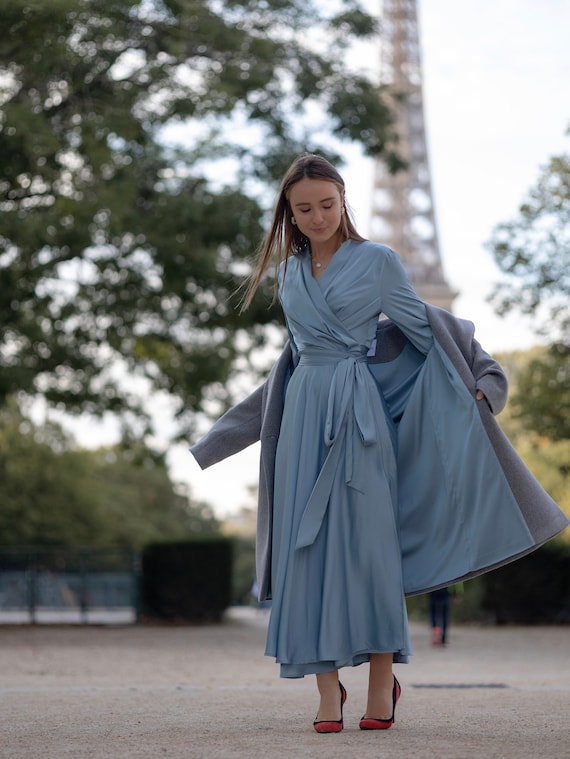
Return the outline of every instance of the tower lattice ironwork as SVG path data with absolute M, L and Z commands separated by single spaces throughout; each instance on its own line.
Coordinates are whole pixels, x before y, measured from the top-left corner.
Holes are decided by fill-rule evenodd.
M 374 164 L 374 188 L 371 219 L 371 238 L 390 246 L 399 253 L 412 283 L 423 300 L 449 310 L 456 294 L 445 280 L 439 246 L 427 148 L 424 114 L 421 58 L 416 0 L 383 0 L 381 19 L 380 83 L 385 87 L 396 117 L 395 128 L 398 138 L 395 146 L 399 154 L 407 162 L 407 168 L 392 175 L 380 158 Z

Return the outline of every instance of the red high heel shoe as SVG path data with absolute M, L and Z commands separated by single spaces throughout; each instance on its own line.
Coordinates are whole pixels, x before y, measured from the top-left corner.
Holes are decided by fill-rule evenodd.
M 401 694 L 401 686 L 394 675 L 393 696 L 393 711 L 390 719 L 383 719 L 367 718 L 365 715 L 360 721 L 359 726 L 361 730 L 389 729 L 395 721 L 395 710 L 396 704 Z
M 316 732 L 321 733 L 336 733 L 343 730 L 343 706 L 347 697 L 346 691 L 343 685 L 339 681 L 339 686 L 341 694 L 341 719 L 336 721 L 324 720 L 316 720 L 313 722 L 313 726 Z

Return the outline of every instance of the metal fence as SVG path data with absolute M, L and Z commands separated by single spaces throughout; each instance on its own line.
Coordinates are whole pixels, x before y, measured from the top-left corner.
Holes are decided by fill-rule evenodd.
M 136 622 L 139 615 L 139 588 L 140 560 L 137 552 L 120 549 L 92 550 L 64 548 L 0 548 L 0 624 L 7 623 L 127 624 Z

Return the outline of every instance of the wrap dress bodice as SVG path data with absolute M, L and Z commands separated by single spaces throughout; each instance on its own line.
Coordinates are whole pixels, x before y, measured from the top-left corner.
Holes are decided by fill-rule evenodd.
M 305 370 L 312 372 L 314 367 L 325 366 L 333 367 L 327 388 L 326 418 L 322 436 L 326 457 L 304 512 L 296 542 L 297 548 L 311 544 L 317 535 L 329 500 L 334 475 L 342 461 L 346 485 L 365 493 L 367 473 L 359 465 L 361 447 L 377 445 L 385 470 L 392 474 L 393 450 L 386 451 L 387 442 L 396 440 L 389 414 L 378 415 L 386 423 L 380 438 L 375 411 L 384 402 L 366 364 L 367 354 L 375 335 L 379 313 L 384 312 L 394 320 L 420 351 L 427 352 L 432 341 L 424 306 L 410 286 L 397 254 L 383 246 L 347 241 L 338 250 L 318 280 L 313 277 L 308 251 L 289 262 L 286 275 L 280 271 L 280 296 L 290 333 L 298 354 L 297 380 Z

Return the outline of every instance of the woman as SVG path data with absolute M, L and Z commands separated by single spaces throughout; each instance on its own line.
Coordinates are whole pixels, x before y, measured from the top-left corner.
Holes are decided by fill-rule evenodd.
M 533 549 L 565 526 L 565 519 L 541 488 L 549 523 L 547 537 L 534 535 L 501 468 L 494 449 L 473 409 L 476 402 L 485 404 L 484 382 L 468 391 L 465 378 L 441 347 L 454 328 L 443 330 L 442 340 L 434 339 L 433 323 L 442 319 L 416 296 L 394 251 L 365 240 L 357 232 L 348 213 L 343 180 L 335 169 L 320 156 L 306 155 L 295 160 L 283 180 L 271 227 L 244 299 L 247 307 L 272 258 L 277 258 L 279 295 L 290 335 L 291 353 L 278 363 L 290 367 L 269 379 L 267 388 L 252 396 L 252 434 L 239 407 L 220 421 L 206 439 L 191 449 L 201 465 L 208 465 L 239 449 L 240 441 L 219 446 L 223 435 L 239 427 L 243 446 L 261 434 L 263 483 L 270 491 L 259 496 L 269 509 L 260 513 L 268 531 L 269 557 L 259 577 L 263 596 L 273 598 L 266 652 L 280 663 L 283 678 L 315 674 L 321 701 L 313 727 L 318 732 L 339 732 L 343 727 L 342 708 L 347 695 L 337 676 L 339 668 L 369 662 L 368 699 L 360 729 L 391 728 L 401 688 L 392 671 L 393 662 L 406 663 L 411 652 L 404 593 L 417 592 L 471 575 Z M 366 355 L 378 352 L 379 314 L 388 316 L 406 344 L 397 357 L 406 380 L 390 378 L 390 370 L 375 377 Z M 468 539 L 474 550 L 466 552 L 463 535 L 470 529 L 471 498 L 480 506 L 485 524 L 491 519 L 494 527 L 482 529 L 480 541 Z M 272 445 L 263 447 L 263 420 L 269 397 L 274 405 Z M 496 504 L 500 503 L 507 537 L 488 541 L 488 533 L 497 534 Z M 475 471 L 464 473 L 472 450 L 478 451 Z M 457 495 L 456 481 L 464 481 L 470 500 Z M 469 442 L 458 446 L 455 439 L 467 425 Z M 471 336 L 464 352 L 471 371 Z M 223 452 L 209 455 L 206 448 L 218 445 Z

